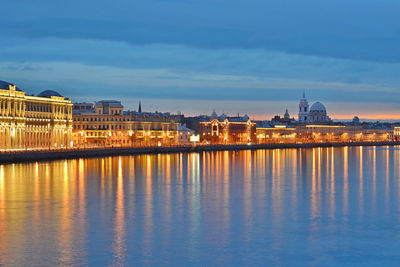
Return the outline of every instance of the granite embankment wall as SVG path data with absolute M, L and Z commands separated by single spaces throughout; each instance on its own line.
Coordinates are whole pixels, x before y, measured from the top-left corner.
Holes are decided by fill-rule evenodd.
M 50 151 L 25 151 L 8 153 L 0 153 L 0 164 L 28 162 L 43 161 L 49 161 L 65 159 L 88 158 L 127 155 L 153 154 L 168 153 L 184 153 L 210 151 L 230 151 L 245 150 L 268 149 L 302 148 L 329 147 L 358 146 L 385 146 L 400 145 L 400 141 L 392 142 L 362 142 L 340 143 L 315 143 L 293 144 L 271 144 L 237 145 L 216 145 L 198 146 L 156 147 L 119 148 L 95 149 L 58 150 Z

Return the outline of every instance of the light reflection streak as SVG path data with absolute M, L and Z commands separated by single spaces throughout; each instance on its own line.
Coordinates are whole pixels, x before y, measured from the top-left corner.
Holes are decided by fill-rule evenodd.
M 63 265 L 67 264 L 73 261 L 74 258 L 73 251 L 74 246 L 72 237 L 72 227 L 71 210 L 73 204 L 70 197 L 70 189 L 71 191 L 69 180 L 68 165 L 65 159 L 64 164 L 63 173 L 62 198 L 62 211 L 60 219 L 60 235 L 59 237 L 61 258 L 60 260 Z
M 348 206 L 349 192 L 348 185 L 349 187 L 348 174 L 349 170 L 348 169 L 348 149 L 350 149 L 346 146 L 345 148 L 344 146 L 344 152 L 343 161 L 344 159 L 343 167 L 344 165 L 343 172 L 343 179 L 344 183 L 343 188 L 343 197 L 344 205 L 343 203 L 344 214 L 347 214 L 348 212 Z
M 244 194 L 243 201 L 244 216 L 245 224 L 245 229 L 248 229 L 253 222 L 252 213 L 252 194 L 251 173 L 251 151 L 247 150 L 248 151 L 244 151 L 244 166 L 243 187 L 243 196 Z M 251 236 L 250 238 L 249 234 L 245 235 L 246 242 L 250 241 Z M 227 181 L 223 184 L 225 185 L 225 183 L 229 184 L 229 177 L 227 177 Z M 223 205 L 227 205 L 226 200 L 225 200 Z
M 165 174 L 163 173 L 161 174 L 165 176 L 165 181 L 166 186 L 165 191 L 165 199 L 164 203 L 165 213 L 164 211 L 165 219 L 164 234 L 167 235 L 170 233 L 171 229 L 171 211 L 172 207 L 171 198 L 171 155 L 167 154 L 166 156 L 165 154 L 165 164 L 166 165 L 162 166 L 162 170 L 166 173 Z
M 321 181 L 322 173 L 321 175 L 322 169 L 321 159 L 322 153 L 322 148 L 319 147 L 317 150 L 318 150 L 318 165 L 316 166 L 318 169 L 318 176 L 317 181 L 318 191 L 318 195 L 320 191 L 321 192 L 322 185 Z
M 376 146 L 373 147 L 372 155 L 373 153 L 372 164 L 372 169 L 373 167 L 372 174 L 372 202 L 374 206 L 375 209 L 376 207 L 376 172 L 376 164 L 377 166 L 376 157 Z
M 292 162 L 292 166 L 290 166 L 290 168 L 292 171 L 293 176 L 292 179 L 293 183 L 292 188 L 292 210 L 293 210 L 292 214 L 297 215 L 297 193 L 299 190 L 299 186 L 301 186 L 301 183 L 298 183 L 298 175 L 297 171 L 299 167 L 298 163 L 297 162 L 297 156 L 299 151 L 296 149 L 292 149 L 291 152 L 290 161 L 288 162 Z
M 335 196 L 336 195 L 335 188 L 335 174 L 334 170 L 335 166 L 334 157 L 334 147 L 331 147 L 331 153 L 330 157 L 331 161 L 330 168 L 331 173 L 330 174 L 330 199 L 331 209 L 330 207 L 331 214 L 329 214 L 333 217 L 335 213 L 336 206 L 335 205 L 336 201 Z
M 359 207 L 361 212 L 363 209 L 363 192 L 364 188 L 363 187 L 363 178 L 364 180 L 363 173 L 363 148 L 361 145 L 359 148 Z
M 145 202 L 144 207 L 145 219 L 144 224 L 145 222 L 144 229 L 144 255 L 148 256 L 151 255 L 151 241 L 153 233 L 153 207 L 152 184 L 152 164 L 150 154 L 145 156 L 146 163 L 145 184 Z
M 112 247 L 113 253 L 113 265 L 116 266 L 116 265 L 121 266 L 125 265 L 126 257 L 125 232 L 125 218 L 124 195 L 124 181 L 122 165 L 122 160 L 120 156 L 118 159 L 118 172 L 117 176 L 116 199 L 115 216 L 114 223 L 115 221 L 114 230 L 114 239 Z
M 390 167 L 390 163 L 389 154 L 390 150 L 388 145 L 386 148 L 386 160 L 385 177 L 385 195 L 386 201 L 389 201 L 390 189 L 389 173 Z
M 190 205 L 190 212 L 189 210 L 190 218 L 190 238 L 189 236 L 190 247 L 195 247 L 200 235 L 201 225 L 201 189 L 200 166 L 200 155 L 197 153 L 191 153 L 191 170 L 192 170 L 191 174 L 188 178 L 190 177 L 191 181 L 190 197 L 189 201 Z
M 2 164 L 0 167 L 0 212 L 3 212 L 4 214 L 4 210 L 5 194 L 5 188 L 4 167 Z
M 311 217 L 314 218 L 317 216 L 318 209 L 317 205 L 317 187 L 316 168 L 316 150 L 314 147 L 312 150 L 312 179 L 311 198 Z
M 6 197 L 5 193 L 6 189 L 5 181 L 4 166 L 0 164 L 0 265 L 5 264 L 3 265 L 7 265 L 9 261 L 7 255 L 9 254 L 8 250 L 9 244 L 10 246 L 10 241 L 7 234 L 8 230 L 8 219 L 6 215 Z

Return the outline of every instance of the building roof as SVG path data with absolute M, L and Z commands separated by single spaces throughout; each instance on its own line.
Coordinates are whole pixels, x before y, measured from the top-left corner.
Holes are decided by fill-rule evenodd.
M 36 96 L 41 97 L 49 97 L 54 96 L 59 97 L 63 97 L 62 95 L 57 92 L 53 90 L 46 90 L 44 91 L 43 91 Z
M 186 127 L 186 125 L 179 125 L 178 128 L 179 131 L 186 131 L 193 132 L 193 130 L 189 128 Z
M 14 85 L 14 84 L 4 81 L 0 80 L 0 89 L 7 90 L 9 89 L 9 85 Z M 17 91 L 23 91 L 17 87 L 16 88 Z
M 121 103 L 121 101 L 113 100 L 103 100 L 95 102 L 97 105 L 107 106 L 122 107 L 123 107 Z
M 317 101 L 318 102 L 316 102 L 311 106 L 310 111 L 311 112 L 326 112 L 326 110 L 325 106 L 321 103 Z

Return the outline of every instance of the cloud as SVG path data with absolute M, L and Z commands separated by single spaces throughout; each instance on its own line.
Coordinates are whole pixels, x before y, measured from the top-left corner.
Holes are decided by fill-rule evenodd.
M 213 49 L 257 49 L 278 51 L 295 54 L 383 62 L 400 62 L 400 52 L 397 47 L 400 40 L 398 14 L 400 10 L 399 1 L 345 0 L 330 1 L 308 0 L 303 1 L 291 0 L 274 1 L 246 0 L 161 1 L 157 0 L 137 1 L 119 1 L 118 5 L 109 1 L 67 1 L 60 9 L 60 4 L 53 1 L 13 1 L 3 0 L 2 5 L 7 14 L 18 14 L 3 17 L 0 23 L 0 32 L 3 36 L 29 38 L 91 39 L 126 42 L 135 45 L 153 44 L 157 43 Z

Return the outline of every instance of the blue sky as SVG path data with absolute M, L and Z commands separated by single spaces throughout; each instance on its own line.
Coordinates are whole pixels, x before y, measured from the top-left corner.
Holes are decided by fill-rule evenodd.
M 305 88 L 310 102 L 318 100 L 324 103 L 333 118 L 346 118 L 355 115 L 366 118 L 400 118 L 400 46 L 400 2 L 383 0 L 310 1 L 205 0 L 87 1 L 15 1 L 1 0 L 0 5 L 3 15 L 0 21 L 0 80 L 13 82 L 26 91 L 36 93 L 46 89 L 54 89 L 76 101 L 92 101 L 102 99 L 121 99 L 128 108 L 135 109 L 140 99 L 145 109 L 175 112 L 179 110 L 186 114 L 209 113 L 214 109 L 230 114 L 245 113 L 258 118 L 266 118 L 284 111 L 286 107 L 295 116 L 301 91 Z

